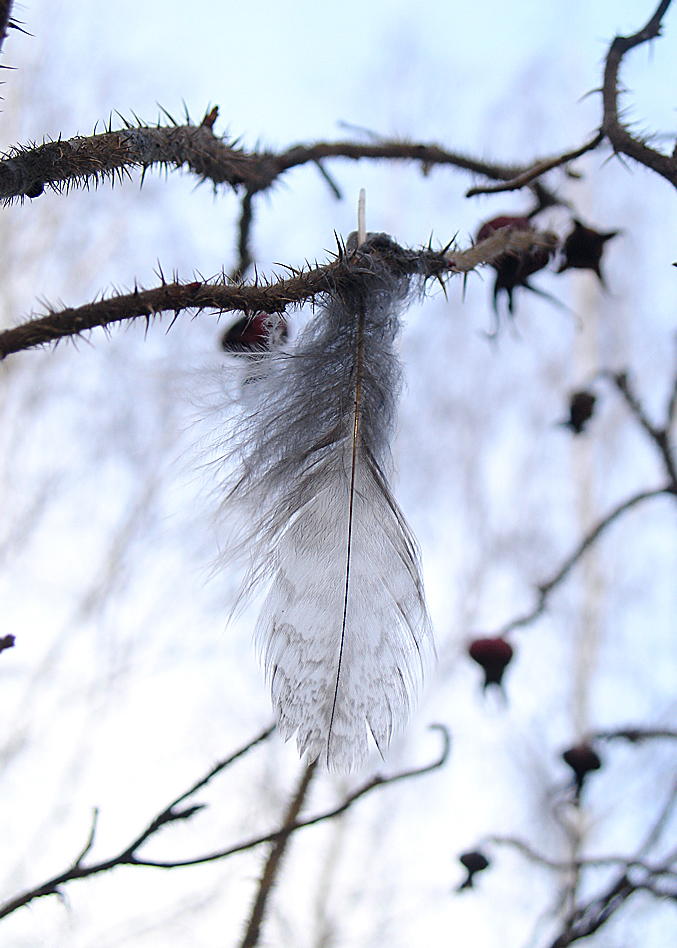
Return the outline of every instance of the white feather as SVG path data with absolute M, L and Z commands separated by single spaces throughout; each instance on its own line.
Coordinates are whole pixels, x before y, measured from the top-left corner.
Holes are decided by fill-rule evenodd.
M 388 485 L 396 400 L 400 386 L 400 369 L 394 346 L 399 329 L 399 313 L 409 294 L 411 278 L 401 265 L 405 252 L 384 235 L 371 235 L 331 294 L 296 342 L 250 362 L 228 452 L 236 462 L 236 474 L 228 486 L 226 513 L 239 520 L 233 548 L 249 558 L 246 593 L 265 581 L 271 584 L 254 632 L 264 660 L 281 731 L 286 738 L 297 732 L 299 750 L 311 760 L 319 758 L 332 770 L 345 773 L 360 764 L 368 752 L 367 726 L 380 750 L 386 748 L 393 732 L 405 723 L 428 657 L 434 652 L 415 542 Z

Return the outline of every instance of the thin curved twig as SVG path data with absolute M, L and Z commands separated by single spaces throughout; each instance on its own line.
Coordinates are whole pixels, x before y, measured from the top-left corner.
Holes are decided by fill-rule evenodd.
M 632 136 L 625 125 L 621 124 L 618 111 L 618 79 L 619 71 L 624 55 L 630 50 L 659 36 L 663 17 L 670 6 L 671 0 L 661 0 L 651 18 L 639 31 L 628 37 L 617 36 L 612 42 L 606 59 L 602 92 L 603 100 L 603 114 L 602 131 L 616 153 L 622 153 L 659 174 L 677 188 L 677 159 L 676 155 L 668 156 L 651 148 L 643 141 Z
M 210 782 L 214 777 L 252 749 L 267 739 L 276 729 L 272 726 L 264 730 L 255 738 L 237 751 L 215 765 L 208 773 L 175 799 L 149 823 L 147 827 L 120 853 L 111 859 L 84 867 L 83 861 L 93 846 L 99 811 L 95 811 L 93 822 L 86 844 L 68 869 L 39 886 L 24 892 L 0 906 L 0 919 L 38 898 L 54 894 L 60 894 L 61 887 L 71 881 L 107 871 L 118 865 L 129 864 L 133 859 L 133 855 L 149 838 L 157 833 L 160 828 L 171 822 L 188 819 L 203 807 L 196 805 L 180 810 L 176 809 L 180 804 Z
M 549 579 L 539 584 L 537 588 L 538 594 L 535 606 L 525 614 L 509 621 L 495 634 L 503 636 L 518 628 L 522 628 L 532 623 L 543 614 L 550 595 L 566 577 L 586 552 L 610 525 L 628 510 L 648 499 L 664 495 L 677 495 L 674 485 L 670 483 L 662 487 L 639 492 L 617 505 L 614 509 L 595 525 Z
M 466 192 L 466 198 L 482 194 L 490 194 L 516 190 L 526 186 L 549 171 L 566 164 L 597 148 L 604 139 L 604 134 L 600 131 L 588 142 L 576 149 L 548 159 L 543 159 L 536 162 L 515 177 L 500 184 L 488 186 L 477 186 L 470 189 Z
M 617 388 L 624 398 L 630 410 L 657 447 L 667 473 L 676 491 L 677 491 L 677 465 L 671 449 L 669 438 L 669 430 L 674 409 L 671 401 L 668 407 L 666 423 L 661 427 L 653 426 L 631 386 L 628 374 L 626 371 L 617 373 L 609 373 L 610 376 Z
M 556 872 L 570 872 L 575 869 L 596 868 L 604 868 L 616 866 L 621 866 L 626 869 L 637 868 L 651 874 L 659 874 L 677 878 L 677 871 L 661 866 L 654 866 L 638 858 L 621 855 L 611 855 L 596 857 L 585 857 L 572 860 L 555 860 L 539 852 L 520 838 L 496 835 L 487 836 L 482 842 L 478 848 L 482 849 L 486 845 L 506 846 L 514 849 L 519 852 L 530 861 Z

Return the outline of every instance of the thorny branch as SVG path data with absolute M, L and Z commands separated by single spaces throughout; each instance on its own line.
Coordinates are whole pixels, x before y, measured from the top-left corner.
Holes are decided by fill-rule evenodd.
M 176 807 L 207 784 L 212 778 L 248 751 L 269 737 L 275 728 L 269 728 L 240 750 L 215 766 L 209 773 L 171 803 L 122 851 L 110 859 L 88 865 L 81 864 L 93 841 L 93 829 L 84 849 L 70 868 L 39 886 L 26 891 L 0 906 L 0 919 L 7 916 L 21 907 L 41 897 L 60 893 L 63 886 L 69 882 L 99 874 L 123 865 L 171 869 L 214 862 L 268 843 L 273 843 L 301 829 L 336 817 L 348 810 L 355 802 L 376 788 L 431 773 L 446 764 L 450 750 L 450 736 L 445 726 L 436 723 L 431 728 L 439 731 L 443 741 L 442 751 L 432 763 L 384 777 L 378 774 L 349 795 L 337 806 L 319 815 L 303 820 L 295 819 L 291 826 L 285 824 L 280 829 L 249 839 L 223 850 L 190 859 L 167 861 L 145 859 L 137 855 L 141 846 L 165 824 L 190 818 L 205 805 L 199 803 L 177 811 Z
M 199 125 L 174 123 L 167 126 L 134 125 L 123 119 L 125 127 L 118 130 L 108 129 L 101 133 L 27 147 L 15 146 L 0 162 L 0 199 L 6 202 L 26 197 L 37 197 L 47 187 L 59 192 L 70 187 L 96 185 L 108 178 L 121 178 L 135 168 L 145 170 L 154 166 L 181 168 L 185 166 L 202 180 L 210 180 L 215 186 L 225 184 L 237 189 L 242 187 L 252 194 L 268 189 L 282 175 L 290 169 L 310 163 L 321 166 L 322 160 L 328 158 L 413 161 L 419 163 L 426 173 L 434 166 L 451 166 L 495 180 L 510 180 L 526 170 L 520 166 L 506 166 L 477 160 L 445 149 L 437 145 L 385 140 L 377 144 L 353 142 L 324 142 L 307 145 L 299 144 L 279 153 L 269 151 L 249 152 L 212 133 L 216 110 L 212 109 Z
M 9 29 L 15 26 L 11 18 L 13 4 L 13 0 L 0 0 L 0 50 L 1 50 Z
M 0 333 L 0 360 L 13 353 L 49 343 L 93 329 L 141 317 L 148 321 L 164 312 L 172 312 L 175 316 L 186 310 L 196 312 L 207 310 L 217 312 L 240 311 L 248 315 L 282 313 L 289 307 L 313 300 L 319 295 L 335 291 L 337 284 L 359 264 L 359 254 L 346 254 L 341 247 L 336 259 L 327 265 L 292 272 L 292 276 L 268 283 L 230 284 L 223 278 L 216 281 L 162 282 L 160 286 L 150 290 L 135 289 L 132 293 L 119 295 L 51 313 Z M 481 265 L 488 264 L 505 253 L 521 253 L 535 246 L 553 246 L 557 239 L 548 232 L 519 232 L 506 229 L 463 251 L 433 251 L 429 248 L 416 252 L 408 251 L 412 273 L 421 273 L 426 279 L 466 273 Z
M 273 842 L 264 867 L 245 933 L 241 943 L 241 948 L 253 948 L 258 942 L 267 902 L 276 878 L 282 857 L 295 826 L 317 766 L 317 760 L 306 767 L 299 785 L 289 806 L 278 838 Z
M 630 50 L 659 36 L 662 20 L 672 0 L 661 0 L 656 10 L 644 27 L 631 36 L 627 37 L 617 36 L 611 44 L 606 61 L 602 91 L 604 112 L 602 130 L 616 153 L 622 153 L 656 172 L 677 187 L 677 152 L 673 152 L 672 156 L 668 156 L 651 148 L 643 141 L 632 136 L 626 127 L 620 122 L 618 110 L 618 74 L 624 55 Z
M 548 159 L 541 159 L 514 177 L 498 185 L 488 186 L 477 186 L 470 189 L 466 192 L 466 197 L 471 197 L 476 195 L 497 193 L 515 190 L 525 187 L 549 171 L 566 164 L 597 148 L 605 138 L 602 132 L 598 132 L 589 142 L 576 149 Z

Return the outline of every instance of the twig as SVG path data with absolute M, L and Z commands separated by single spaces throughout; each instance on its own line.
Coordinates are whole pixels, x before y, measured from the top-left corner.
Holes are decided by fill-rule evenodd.
M 60 893 L 61 886 L 75 879 L 84 878 L 104 872 L 116 866 L 135 863 L 134 853 L 163 826 L 169 823 L 189 818 L 203 806 L 197 805 L 181 810 L 175 809 L 185 800 L 207 784 L 218 774 L 256 746 L 266 740 L 274 732 L 274 727 L 269 727 L 246 745 L 227 758 L 219 762 L 203 777 L 170 803 L 122 852 L 108 860 L 90 865 L 84 866 L 82 862 L 93 846 L 98 815 L 96 810 L 87 843 L 73 863 L 68 869 L 39 886 L 25 892 L 0 906 L 0 918 L 6 917 L 19 908 L 41 897 Z
M 306 767 L 299 785 L 289 806 L 283 822 L 280 834 L 272 845 L 260 880 L 256 897 L 254 901 L 245 933 L 241 943 L 241 948 L 253 948 L 258 943 L 267 901 L 275 881 L 281 860 L 295 826 L 318 762 L 316 760 Z
M 498 185 L 473 187 L 466 192 L 466 198 L 482 194 L 486 194 L 517 190 L 529 184 L 549 171 L 568 163 L 597 148 L 604 138 L 604 134 L 600 131 L 588 142 L 579 148 L 548 159 L 543 159 L 536 162 L 517 176 Z
M 677 877 L 677 873 L 662 866 L 653 866 L 636 857 L 630 857 L 622 855 L 611 855 L 596 857 L 585 857 L 572 860 L 554 860 L 538 852 L 527 843 L 519 838 L 503 836 L 489 836 L 479 845 L 481 849 L 485 844 L 490 845 L 508 846 L 515 849 L 531 861 L 557 872 L 569 872 L 573 869 L 603 868 L 621 865 L 626 869 L 637 868 L 651 874 L 664 874 Z
M 675 490 L 677 491 L 677 465 L 670 449 L 669 432 L 671 413 L 674 409 L 671 402 L 668 408 L 668 418 L 664 427 L 658 428 L 651 423 L 638 399 L 632 389 L 627 372 L 610 374 L 614 383 L 623 396 L 628 406 L 646 432 L 657 446 L 667 473 Z
M 602 92 L 603 96 L 603 114 L 602 131 L 609 141 L 616 153 L 622 153 L 656 172 L 677 187 L 677 160 L 674 155 L 669 157 L 647 146 L 645 142 L 633 137 L 620 122 L 618 111 L 618 74 L 623 57 L 631 49 L 660 35 L 661 22 L 672 0 L 661 0 L 653 15 L 642 29 L 628 37 L 617 36 L 611 44 L 606 60 Z
M 0 333 L 0 361 L 8 355 L 77 335 L 92 329 L 143 317 L 148 321 L 164 312 L 178 313 L 185 311 L 241 311 L 248 315 L 259 313 L 282 313 L 289 307 L 314 299 L 317 295 L 334 291 L 340 279 L 349 277 L 351 268 L 360 266 L 360 257 L 341 252 L 333 262 L 301 271 L 292 271 L 293 276 L 266 283 L 227 285 L 224 280 L 162 283 L 159 287 L 148 290 L 135 289 L 133 293 L 116 295 L 80 306 L 53 312 Z M 411 273 L 419 273 L 426 279 L 467 272 L 481 265 L 488 264 L 505 253 L 520 253 L 536 246 L 551 245 L 555 236 L 541 232 L 506 232 L 497 233 L 464 251 L 437 252 L 427 249 L 406 252 Z
M 575 941 L 588 936 L 597 931 L 608 919 L 638 888 L 628 880 L 627 876 L 624 872 L 612 885 L 604 895 L 590 902 L 583 907 L 576 910 L 566 924 L 566 929 L 551 943 L 551 948 L 565 948 Z
M 4 636 L 0 637 L 0 652 L 13 647 L 15 644 L 15 635 L 9 634 Z
M 358 800 L 376 788 L 427 774 L 439 769 L 446 763 L 450 751 L 451 741 L 447 728 L 439 723 L 429 727 L 440 731 L 443 739 L 443 748 L 438 758 L 430 764 L 398 773 L 387 777 L 377 775 L 345 798 L 343 802 L 336 807 L 317 816 L 300 821 L 295 824 L 294 831 L 332 819 L 344 813 Z M 150 860 L 135 860 L 135 864 L 156 868 L 170 869 L 202 864 L 219 860 L 234 854 L 248 850 L 269 842 L 274 842 L 282 831 L 277 830 L 267 834 L 253 838 L 226 849 L 193 859 L 170 862 Z
M 76 863 L 64 872 L 33 889 L 29 890 L 0 906 L 0 919 L 40 897 L 59 893 L 62 886 L 71 881 L 96 875 L 121 865 L 138 866 L 171 869 L 203 864 L 223 859 L 240 852 L 246 851 L 267 843 L 274 843 L 282 836 L 333 818 L 345 812 L 360 798 L 376 788 L 429 773 L 443 766 L 448 758 L 450 747 L 450 737 L 445 726 L 437 724 L 430 727 L 440 731 L 443 738 L 443 749 L 438 758 L 430 764 L 386 777 L 376 776 L 350 795 L 338 806 L 310 819 L 295 822 L 291 828 L 285 827 L 262 836 L 255 837 L 224 850 L 187 860 L 161 861 L 140 858 L 136 855 L 140 846 L 162 826 L 169 822 L 190 818 L 201 806 L 194 806 L 178 812 L 175 807 L 202 787 L 218 773 L 271 734 L 274 728 L 267 729 L 254 740 L 226 760 L 216 765 L 207 775 L 178 797 L 150 823 L 148 827 L 127 847 L 117 855 L 107 860 L 86 866 Z
M 244 277 L 248 269 L 252 262 L 252 258 L 249 243 L 253 213 L 253 208 L 252 204 L 253 200 L 254 192 L 247 188 L 242 198 L 239 231 L 238 250 L 239 258 L 238 263 L 232 272 L 230 277 L 233 282 L 240 282 Z
M 631 743 L 639 743 L 645 740 L 652 739 L 677 739 L 677 731 L 668 729 L 664 729 L 637 727 L 630 727 L 612 730 L 596 732 L 588 737 L 588 740 L 608 740 L 621 739 L 626 740 Z
M 496 634 L 502 636 L 518 628 L 524 627 L 532 623 L 544 612 L 549 596 L 553 591 L 566 577 L 572 569 L 589 548 L 612 523 L 628 510 L 645 500 L 666 494 L 677 494 L 675 486 L 671 483 L 660 488 L 639 492 L 618 505 L 591 530 L 552 576 L 538 586 L 538 596 L 536 604 L 533 609 L 521 616 L 512 620 L 502 627 Z

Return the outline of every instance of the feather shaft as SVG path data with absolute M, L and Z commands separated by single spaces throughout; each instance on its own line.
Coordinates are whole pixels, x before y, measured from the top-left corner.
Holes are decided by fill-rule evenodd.
M 381 750 L 406 720 L 411 700 L 421 683 L 424 665 L 433 648 L 415 542 L 387 482 L 392 468 L 390 451 L 401 372 L 394 345 L 400 327 L 399 314 L 409 296 L 411 280 L 397 255 L 407 253 L 383 235 L 371 235 L 355 253 L 357 260 L 295 343 L 282 346 L 248 366 L 228 451 L 236 466 L 225 504 L 229 517 L 239 519 L 233 546 L 249 559 L 246 595 L 266 581 L 270 585 L 255 629 L 283 736 L 297 735 L 299 751 L 343 773 L 356 767 L 368 753 L 367 726 Z

